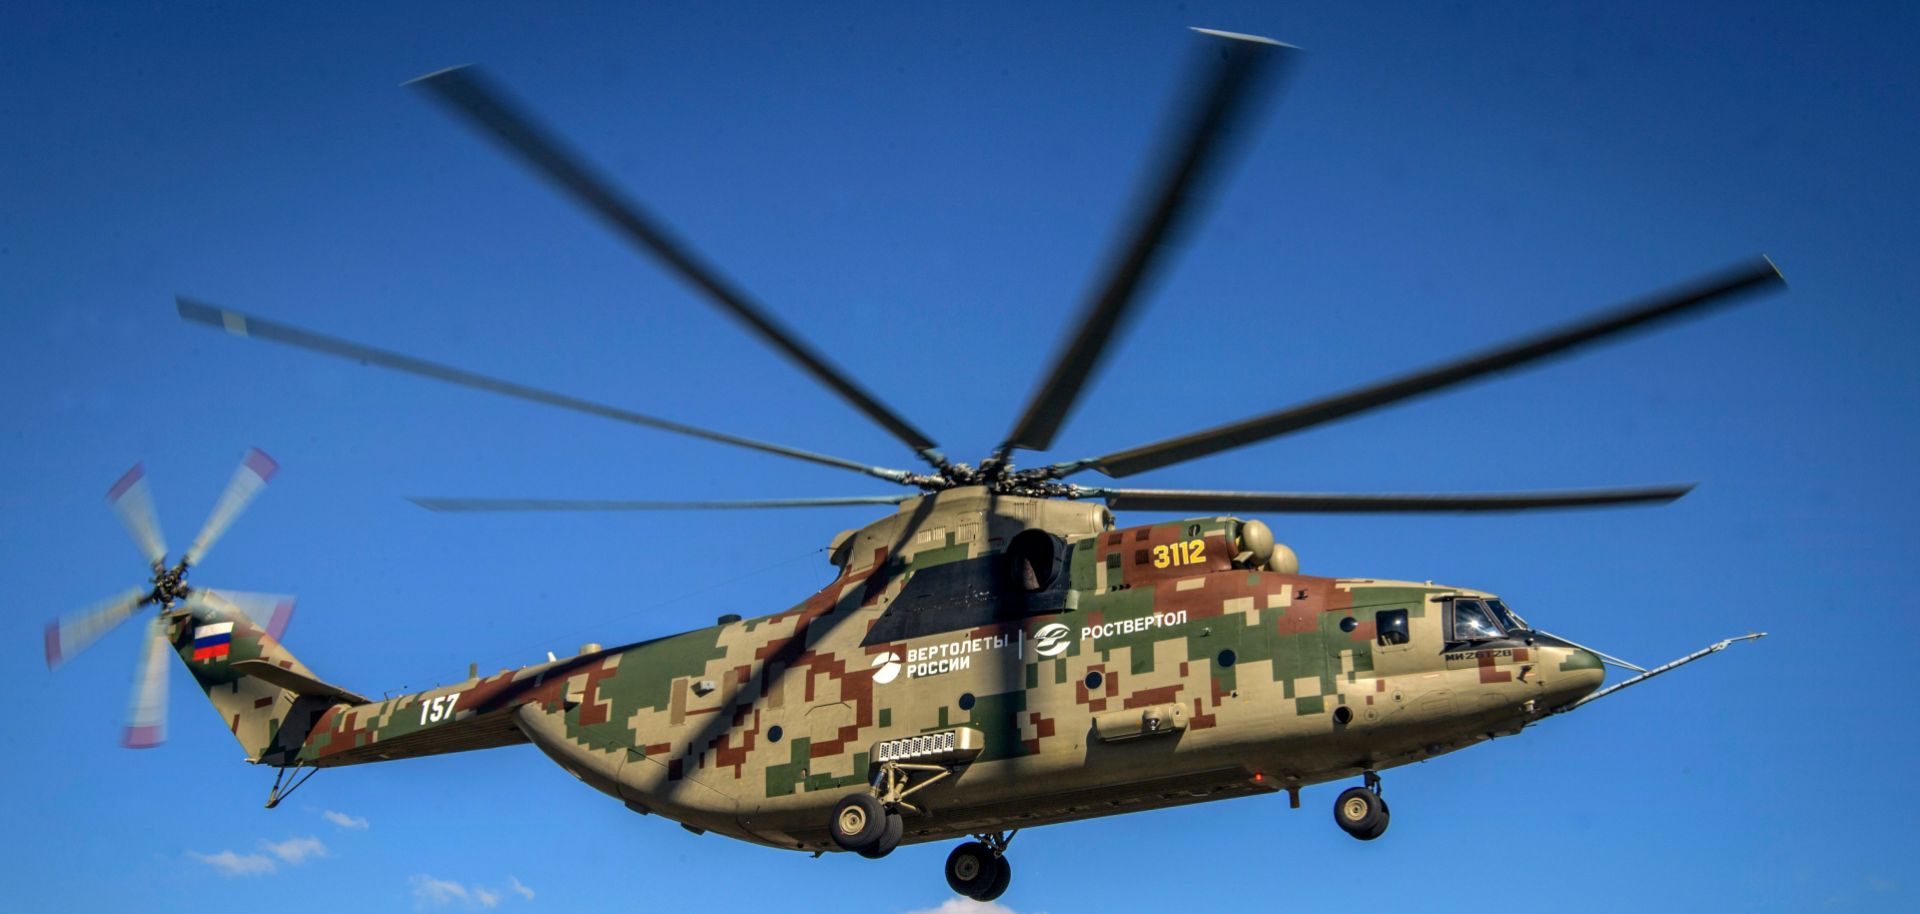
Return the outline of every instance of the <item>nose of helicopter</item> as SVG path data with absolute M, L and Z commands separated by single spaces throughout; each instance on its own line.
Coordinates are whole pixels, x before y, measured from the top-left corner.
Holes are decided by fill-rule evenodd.
M 1547 673 L 1542 699 L 1546 710 L 1557 710 L 1580 700 L 1599 688 L 1605 677 L 1604 666 L 1600 657 L 1590 650 L 1570 645 L 1554 645 L 1541 647 Z

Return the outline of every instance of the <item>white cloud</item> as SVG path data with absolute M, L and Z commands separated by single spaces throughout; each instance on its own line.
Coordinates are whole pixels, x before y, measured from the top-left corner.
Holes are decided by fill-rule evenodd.
M 278 842 L 261 841 L 262 853 L 241 854 L 229 849 L 210 854 L 188 850 L 188 856 L 211 867 L 228 877 L 264 875 L 277 872 L 280 863 L 298 865 L 312 858 L 327 856 L 327 848 L 319 839 L 308 836 L 291 838 Z
M 369 823 L 367 819 L 328 809 L 322 813 L 324 819 L 340 828 L 354 830 L 363 830 L 369 828 Z
M 1013 910 L 994 902 L 980 902 L 957 897 L 948 899 L 937 907 L 913 910 L 906 914 L 1017 914 Z
M 416 904 L 423 907 L 429 905 L 444 905 L 456 902 L 470 902 L 470 895 L 465 886 L 456 882 L 442 880 L 423 874 L 417 874 L 411 878 Z
M 280 842 L 263 842 L 262 847 L 271 854 L 290 864 L 299 864 L 312 857 L 323 857 L 328 855 L 327 847 L 318 839 L 311 836 L 304 837 L 292 837 Z
M 535 898 L 535 894 L 533 890 L 522 883 L 515 877 L 510 877 L 511 881 L 510 889 L 521 896 L 526 900 L 530 901 Z
M 417 908 L 456 906 L 471 910 L 496 908 L 502 900 L 501 890 L 440 879 L 424 874 L 415 874 L 410 880 Z M 533 892 L 514 878 L 510 890 L 528 899 L 533 898 Z
M 189 856 L 218 870 L 222 875 L 230 877 L 260 875 L 274 872 L 277 868 L 273 860 L 261 854 L 250 854 L 242 855 L 230 850 L 225 850 L 212 854 L 204 854 L 192 851 L 186 852 Z

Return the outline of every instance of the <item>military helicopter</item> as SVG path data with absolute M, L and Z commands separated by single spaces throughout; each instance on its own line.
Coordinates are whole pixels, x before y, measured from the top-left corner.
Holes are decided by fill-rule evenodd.
M 909 448 L 926 468 L 894 469 L 721 432 L 479 374 L 181 297 L 176 306 L 185 321 L 485 391 L 852 472 L 906 487 L 908 493 L 732 502 L 414 498 L 432 511 L 597 511 L 889 506 L 893 512 L 831 540 L 832 582 L 784 611 L 609 649 L 590 643 L 574 655 L 378 702 L 319 678 L 280 643 L 291 600 L 193 588 L 186 576 L 273 472 L 270 457 L 251 451 L 194 545 L 171 566 L 138 466 L 108 494 L 154 572 L 149 583 L 47 628 L 50 667 L 152 605 L 125 742 L 153 746 L 164 732 L 164 655 L 176 653 L 254 762 L 278 771 L 266 805 L 274 806 L 319 770 L 530 742 L 571 774 L 637 812 L 769 847 L 883 857 L 902 844 L 964 839 L 945 860 L 945 879 L 958 894 L 985 902 L 1009 887 L 1008 843 L 1022 828 L 1284 790 L 1297 808 L 1304 787 L 1359 778 L 1333 802 L 1335 824 L 1358 840 L 1378 839 L 1391 821 L 1379 773 L 1521 730 L 1763 633 L 1731 638 L 1649 670 L 1535 628 L 1494 592 L 1425 582 L 1307 575 L 1266 523 L 1227 512 L 1486 512 L 1670 503 L 1691 486 L 1484 494 L 1353 494 L 1142 489 L 1066 482 L 1089 469 L 1116 479 L 1260 442 L 1609 341 L 1784 285 L 1764 258 L 1530 338 L 1238 422 L 1100 456 L 1018 469 L 1013 452 L 1049 450 L 1114 338 L 1123 330 L 1199 201 L 1296 52 L 1257 36 L 1199 29 L 1197 63 L 1170 137 L 1068 337 L 1001 444 L 975 465 L 949 460 L 928 437 L 780 322 L 473 68 L 442 70 L 414 82 Z M 1187 519 L 1120 527 L 1112 509 L 1194 513 Z M 1634 674 L 1602 690 L 1606 665 Z

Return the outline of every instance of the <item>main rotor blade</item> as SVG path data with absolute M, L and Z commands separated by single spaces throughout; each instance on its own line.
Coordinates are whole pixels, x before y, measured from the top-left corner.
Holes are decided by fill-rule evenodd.
M 249 448 L 196 538 L 181 558 L 188 566 L 199 565 L 206 553 L 278 470 L 278 463 L 258 448 Z
M 318 333 L 178 296 L 176 309 L 184 320 L 222 329 L 234 335 L 257 338 L 463 386 L 669 432 L 850 470 L 901 483 L 909 474 L 902 472 L 683 424 L 587 400 L 507 381 Z
M 47 623 L 44 634 L 45 657 L 49 670 L 56 669 L 134 615 L 142 605 L 150 589 L 144 586 L 136 586 L 119 595 L 67 615 L 57 621 Z
M 568 512 L 714 510 L 819 507 L 858 505 L 895 505 L 915 496 L 898 495 L 731 501 L 649 501 L 409 497 L 409 501 L 434 512 Z
M 1396 378 L 1251 419 L 1083 461 L 1056 465 L 1055 470 L 1060 476 L 1089 466 L 1113 477 L 1122 477 L 1255 443 L 1525 365 L 1669 319 L 1732 303 L 1742 294 L 1785 284 L 1773 262 L 1762 257 L 1757 261 L 1654 296 L 1570 326 Z
M 263 628 L 271 639 L 280 640 L 292 617 L 297 598 L 287 595 L 245 592 L 222 589 L 194 588 L 182 605 L 202 618 L 217 621 L 237 621 Z
M 1100 496 L 1114 509 L 1153 511 L 1260 511 L 1290 513 L 1412 513 L 1499 512 L 1544 509 L 1668 503 L 1685 495 L 1693 488 L 1692 484 L 1633 488 L 1507 493 L 1425 494 L 1278 493 L 1105 488 L 1082 488 L 1082 496 Z
M 676 273 L 769 344 L 939 469 L 945 465 L 933 441 L 883 404 L 806 343 L 676 237 L 658 219 L 614 189 L 613 184 L 501 92 L 473 67 L 458 67 L 429 74 L 411 82 L 430 91 L 434 98 L 496 141 L 604 221 L 645 254 L 649 254 Z
M 1246 138 L 1248 117 L 1275 67 L 1293 48 L 1265 38 L 1199 29 L 1206 38 L 1192 76 L 1192 86 L 1175 113 L 1186 114 L 1145 180 L 1125 231 L 1100 282 L 1092 288 L 1077 320 L 1077 330 L 1056 355 L 1051 371 L 1040 384 L 1000 450 L 1002 455 L 1014 447 L 1038 450 L 1048 448 L 1076 402 L 1082 388 L 1102 359 L 1110 340 L 1122 330 L 1163 263 L 1178 244 L 1183 229 L 1201 204 L 1210 179 L 1226 164 L 1233 147 Z
M 165 560 L 166 546 L 155 513 L 149 487 L 146 481 L 143 464 L 136 464 L 111 486 L 106 498 L 150 566 L 159 567 Z
M 143 640 L 121 743 L 128 748 L 154 748 L 165 740 L 167 712 L 167 683 L 172 647 L 166 636 L 167 624 L 164 616 L 155 616 L 149 624 L 147 637 Z

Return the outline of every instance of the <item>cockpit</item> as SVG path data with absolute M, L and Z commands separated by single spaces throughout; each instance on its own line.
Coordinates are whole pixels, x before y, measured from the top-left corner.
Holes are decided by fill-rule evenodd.
M 1525 622 L 1508 608 L 1500 599 L 1459 597 L 1452 600 L 1450 640 L 1454 642 L 1476 642 L 1494 640 L 1510 637 L 1525 637 L 1531 632 Z

